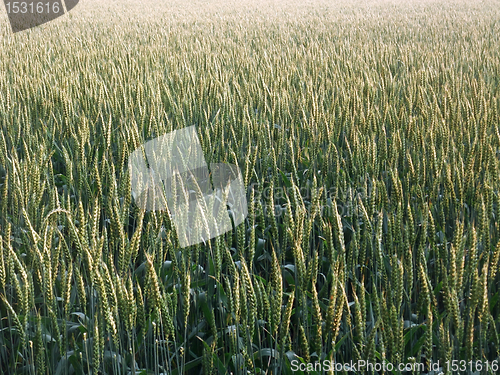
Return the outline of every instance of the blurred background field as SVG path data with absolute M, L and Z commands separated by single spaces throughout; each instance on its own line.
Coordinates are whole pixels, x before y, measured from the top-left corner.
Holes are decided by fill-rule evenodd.
M 500 169 L 500 2 L 434 1 L 239 1 L 82 1 L 69 14 L 29 31 L 12 34 L 4 7 L 0 14 L 0 367 L 3 374 L 291 374 L 299 363 L 366 361 L 380 363 L 400 364 L 417 363 L 427 366 L 412 373 L 426 373 L 428 363 L 440 361 L 442 373 L 453 374 L 452 360 L 467 360 L 467 370 L 479 369 L 468 361 L 481 361 L 483 373 L 495 373 L 499 353 Z M 168 212 L 142 212 L 133 201 L 127 166 L 128 155 L 150 139 L 195 124 L 207 162 L 238 164 L 248 193 L 249 216 L 237 229 L 204 243 L 180 249 Z M 329 373 L 326 366 L 308 373 Z

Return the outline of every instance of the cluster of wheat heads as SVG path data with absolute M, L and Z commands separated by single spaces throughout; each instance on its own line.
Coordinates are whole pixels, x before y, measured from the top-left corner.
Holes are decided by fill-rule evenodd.
M 439 361 L 447 374 L 446 360 L 494 361 L 499 355 L 500 306 L 498 302 L 500 243 L 499 22 L 498 2 L 486 1 L 479 5 L 451 2 L 360 2 L 349 5 L 318 1 L 307 3 L 222 2 L 170 3 L 109 2 L 86 0 L 70 16 L 13 36 L 4 21 L 0 36 L 0 372 L 7 374 L 291 373 L 294 364 L 327 359 L 341 363 L 360 360 L 397 363 Z M 195 124 L 207 161 L 238 164 L 248 191 L 249 216 L 236 230 L 204 243 L 180 249 L 168 212 L 141 212 L 131 197 L 127 161 L 131 152 L 149 139 Z

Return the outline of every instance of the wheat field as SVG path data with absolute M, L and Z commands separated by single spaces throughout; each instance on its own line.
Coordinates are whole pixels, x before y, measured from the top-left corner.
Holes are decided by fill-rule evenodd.
M 69 14 L 30 30 L 12 34 L 4 7 L 0 14 L 0 370 L 4 374 L 346 374 L 497 373 L 500 350 L 500 128 L 500 1 L 297 1 L 194 1 L 82 0 Z M 181 248 L 168 211 L 145 211 L 133 200 L 127 162 L 130 154 L 148 140 L 195 124 L 207 163 L 234 163 L 241 171 L 247 195 L 249 217 L 234 230 L 204 243 Z M 395 369 L 336 371 L 325 364 L 350 362 L 391 363 Z M 401 372 L 397 364 L 424 365 Z M 440 363 L 436 372 L 430 372 L 432 363 Z

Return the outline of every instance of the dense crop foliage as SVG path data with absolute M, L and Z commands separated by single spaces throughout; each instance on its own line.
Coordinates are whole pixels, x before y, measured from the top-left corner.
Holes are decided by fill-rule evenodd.
M 323 360 L 405 363 L 439 361 L 445 374 L 447 359 L 493 361 L 500 355 L 500 261 L 500 5 L 498 1 L 468 2 L 328 2 L 177 2 L 85 1 L 61 19 L 26 32 L 11 34 L 5 14 L 1 15 L 0 55 L 0 372 L 8 374 L 290 373 L 295 363 Z M 195 124 L 208 162 L 238 164 L 248 190 L 249 216 L 237 229 L 205 243 L 180 249 L 168 212 L 142 212 L 132 199 L 127 160 L 132 151 L 151 138 Z

